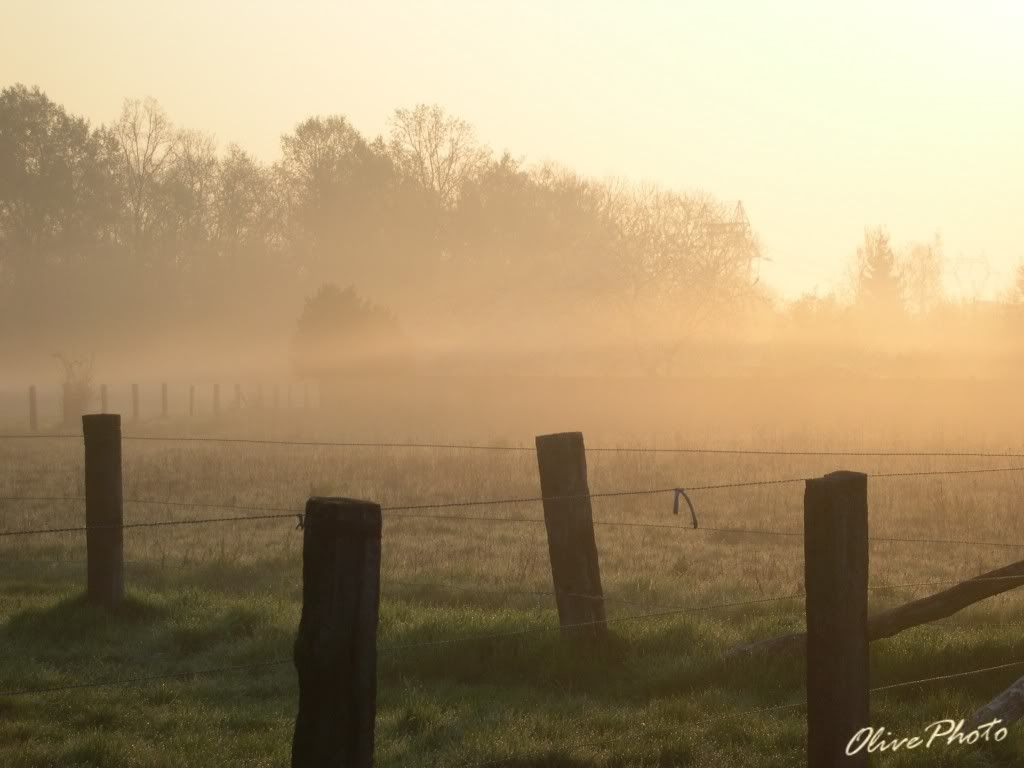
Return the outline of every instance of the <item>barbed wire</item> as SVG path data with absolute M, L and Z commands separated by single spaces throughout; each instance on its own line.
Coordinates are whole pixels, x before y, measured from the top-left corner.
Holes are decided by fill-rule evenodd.
M 699 447 L 607 446 L 586 447 L 589 452 L 745 455 L 807 457 L 954 458 L 1024 458 L 1024 452 L 911 450 L 903 451 L 876 449 L 831 449 L 811 450 Z M 320 447 L 421 449 L 442 450 L 469 450 L 511 452 L 535 452 L 535 447 L 519 445 L 492 445 L 472 443 L 296 440 L 202 436 L 122 435 L 122 440 L 141 441 L 187 442 Z M 74 439 L 83 437 L 78 433 L 0 434 L 0 439 Z
M 0 501 L 33 502 L 83 502 L 87 499 L 83 496 L 0 496 Z
M 963 672 L 940 675 L 919 679 L 874 687 L 869 689 L 869 693 L 878 693 L 935 682 L 960 678 L 1018 667 L 1024 666 L 1024 660 L 1012 662 Z

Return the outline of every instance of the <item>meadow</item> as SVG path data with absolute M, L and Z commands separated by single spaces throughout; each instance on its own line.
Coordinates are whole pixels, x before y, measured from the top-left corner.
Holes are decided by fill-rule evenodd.
M 672 515 L 672 494 L 594 498 L 593 508 L 612 642 L 597 649 L 560 639 L 540 502 L 384 514 L 376 764 L 380 766 L 800 766 L 805 760 L 804 668 L 802 658 L 727 658 L 724 653 L 739 644 L 803 627 L 802 482 L 691 491 L 701 528 Z M 82 533 L 0 537 L 0 689 L 7 692 L 236 666 L 246 669 L 185 678 L 0 697 L 0 764 L 14 768 L 62 766 L 287 766 L 297 701 L 295 671 L 290 662 L 301 598 L 301 534 L 292 518 L 125 530 L 127 606 L 112 616 L 84 603 L 85 553 Z M 362 497 L 386 506 L 539 496 L 536 460 L 533 451 L 309 446 L 124 440 L 125 521 L 134 522 L 247 514 L 215 505 L 299 509 L 311 494 Z M 1024 547 L 1020 472 L 876 478 L 868 481 L 871 536 L 963 540 L 996 545 L 873 542 L 870 554 L 871 611 L 897 604 L 1018 559 Z M 840 468 L 876 473 L 1015 466 L 1017 458 L 808 456 L 590 451 L 588 459 L 591 492 L 806 478 Z M 1011 591 L 943 620 L 871 644 L 873 687 L 1024 661 L 1020 596 Z M 918 735 L 932 721 L 967 716 L 1024 672 L 1024 666 L 872 694 L 872 723 L 900 735 Z M 0 439 L 0 496 L 79 496 L 84 492 L 80 438 Z M 822 426 L 694 433 L 692 439 L 587 433 L 588 447 L 700 445 L 816 450 L 892 447 L 880 430 Z M 343 426 L 307 415 L 282 425 L 265 420 L 146 424 L 124 432 L 172 435 L 246 434 L 348 438 Z M 1015 729 L 999 744 L 943 747 L 875 756 L 875 766 L 962 765 L 988 768 L 1020 764 L 1024 737 Z M 84 525 L 82 502 L 0 501 L 3 530 Z M 996 431 L 969 431 L 967 418 L 961 430 L 918 431 L 898 449 L 1003 451 L 1014 447 Z M 476 436 L 477 442 L 503 448 L 531 445 L 523 431 Z M 711 530 L 737 528 L 796 533 L 776 536 Z M 613 525 L 622 522 L 679 526 L 675 528 Z M 210 508 L 144 503 L 169 500 Z M 439 441 L 467 436 L 433 433 Z

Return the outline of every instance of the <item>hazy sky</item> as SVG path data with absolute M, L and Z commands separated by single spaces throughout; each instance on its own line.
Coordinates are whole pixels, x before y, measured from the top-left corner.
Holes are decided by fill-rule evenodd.
M 770 261 L 761 271 L 766 281 L 788 294 L 829 288 L 841 279 L 865 225 L 886 224 L 897 242 L 942 234 L 951 263 L 950 286 L 983 282 L 984 269 L 965 260 L 985 256 L 991 264 L 988 290 L 1003 289 L 1024 254 L 1024 7 L 1018 0 L 934 0 L 750 2 L 512 2 L 452 0 L 441 2 L 168 2 L 4 0 L 0 38 L 0 84 L 39 84 L 56 101 L 98 123 L 115 119 L 125 96 L 156 96 L 177 124 L 212 132 L 222 144 L 234 140 L 267 160 L 277 158 L 279 135 L 311 113 L 343 113 L 369 137 L 386 130 L 387 115 L 396 107 L 434 101 L 473 123 L 484 142 L 532 161 L 556 160 L 588 174 L 626 176 L 743 201 Z

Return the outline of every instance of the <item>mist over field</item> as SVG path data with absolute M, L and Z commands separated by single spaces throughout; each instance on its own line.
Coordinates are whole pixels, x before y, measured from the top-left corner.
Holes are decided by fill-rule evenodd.
M 384 134 L 365 135 L 342 114 L 313 115 L 282 131 L 278 158 L 263 162 L 235 143 L 220 144 L 196 127 L 178 125 L 154 98 L 127 98 L 120 114 L 96 125 L 70 112 L 38 86 L 13 84 L 0 94 L 0 338 L 8 396 L 33 382 L 54 389 L 65 375 L 60 360 L 88 367 L 92 385 L 231 382 L 311 382 L 337 405 L 349 381 L 377 381 L 376 401 L 364 385 L 359 396 L 381 410 L 380 430 L 394 435 L 385 393 L 400 399 L 440 387 L 438 377 L 481 394 L 464 382 L 486 378 L 491 408 L 510 411 L 521 379 L 533 379 L 556 409 L 635 379 L 614 407 L 620 419 L 588 420 L 598 430 L 651 434 L 661 414 L 687 412 L 642 394 L 683 378 L 701 407 L 745 413 L 762 400 L 773 415 L 772 382 L 784 380 L 787 392 L 843 391 L 855 381 L 896 380 L 895 391 L 1018 379 L 1023 362 L 1024 272 L 992 294 L 986 273 L 950 257 L 936 232 L 900 243 L 873 221 L 850 233 L 846 250 L 821 256 L 843 264 L 847 277 L 824 293 L 785 297 L 762 281 L 758 223 L 738 200 L 721 200 L 699 189 L 674 189 L 626 179 L 590 178 L 565 166 L 492 150 L 466 121 L 433 104 L 394 109 Z M 469 406 L 447 430 L 484 437 L 498 427 Z M 730 400 L 714 382 L 719 379 L 751 381 Z M 953 400 L 936 419 L 957 419 L 972 404 Z M 800 430 L 823 426 L 792 412 Z M 952 275 L 962 286 L 954 297 L 946 290 Z M 522 401 L 521 418 L 536 406 Z
M 820 3 L 486 3 L 182 3 L 158 7 L 116 0 L 59 6 L 13 0 L 0 22 L 0 622 L 0 766 L 14 768 L 436 768 L 917 768 L 1008 768 L 1022 764 L 1024 528 L 1024 248 L 1019 225 L 1024 191 L 1024 11 L 1011 0 Z M 992 737 L 909 744 L 939 722 L 976 734 L 984 718 L 1006 726 Z

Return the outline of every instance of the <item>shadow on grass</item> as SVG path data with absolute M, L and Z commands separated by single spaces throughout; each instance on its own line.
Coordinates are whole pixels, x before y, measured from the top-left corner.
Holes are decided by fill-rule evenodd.
M 34 647 L 56 644 L 66 647 L 78 641 L 93 643 L 104 637 L 112 637 L 114 632 L 123 639 L 123 631 L 144 630 L 156 622 L 165 621 L 168 615 L 166 606 L 138 597 L 127 597 L 117 610 L 109 610 L 93 604 L 83 594 L 63 600 L 46 608 L 30 608 L 9 618 L 2 630 L 8 641 L 27 643 Z

